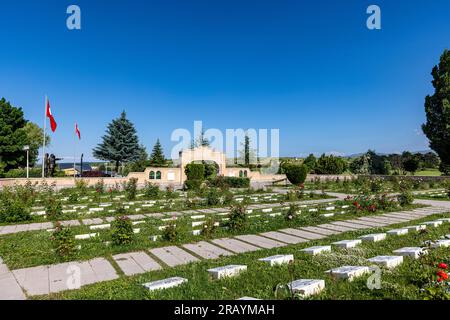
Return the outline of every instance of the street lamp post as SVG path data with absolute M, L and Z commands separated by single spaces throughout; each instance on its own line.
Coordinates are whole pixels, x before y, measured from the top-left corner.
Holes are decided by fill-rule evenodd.
M 25 145 L 23 148 L 24 151 L 26 151 L 26 174 L 28 180 L 29 177 L 29 145 Z

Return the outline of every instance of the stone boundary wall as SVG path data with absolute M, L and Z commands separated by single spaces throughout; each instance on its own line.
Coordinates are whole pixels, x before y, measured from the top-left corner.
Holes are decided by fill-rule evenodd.
M 399 179 L 405 179 L 417 181 L 428 182 L 432 181 L 436 182 L 439 181 L 450 180 L 450 176 L 405 176 L 385 175 L 358 175 L 359 177 L 376 178 L 382 179 L 385 180 L 392 180 L 396 178 Z

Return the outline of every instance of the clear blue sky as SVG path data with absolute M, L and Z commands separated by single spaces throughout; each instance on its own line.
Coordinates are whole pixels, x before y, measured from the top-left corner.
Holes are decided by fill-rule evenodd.
M 312 1 L 163 0 L 157 1 L 56 0 L 30 1 L 1 1 L 0 40 L 0 96 L 23 108 L 26 118 L 42 125 L 44 94 L 48 94 L 58 126 L 49 151 L 61 156 L 72 156 L 74 152 L 74 121 L 78 122 L 83 137 L 77 151 L 83 151 L 90 160 L 92 148 L 99 142 L 108 122 L 124 109 L 135 124 L 141 141 L 150 150 L 159 136 L 167 154 L 175 143 L 170 141 L 171 132 L 178 127 L 192 130 L 194 120 L 202 120 L 206 128 L 280 128 L 281 156 L 292 156 L 333 151 L 348 154 L 374 149 L 379 152 L 393 152 L 428 149 L 428 144 L 419 127 L 425 120 L 423 103 L 425 95 L 432 92 L 430 72 L 444 49 L 450 47 L 450 4 L 449 0 L 413 1 L 316 0 Z M 82 14 L 82 31 L 69 31 L 66 27 L 66 7 L 71 4 L 79 4 Z M 366 7 L 371 4 L 380 5 L 382 12 L 382 30 L 369 31 L 366 27 Z

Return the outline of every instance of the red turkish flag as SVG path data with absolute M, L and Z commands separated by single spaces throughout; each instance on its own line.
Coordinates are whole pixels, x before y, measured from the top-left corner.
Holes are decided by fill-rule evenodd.
M 57 124 L 51 112 L 49 101 L 47 98 L 46 112 L 46 116 L 50 119 L 50 124 L 52 132 L 56 132 L 55 131 L 57 127 Z
M 79 140 L 81 139 L 81 136 L 77 123 L 75 123 L 75 132 L 78 136 Z

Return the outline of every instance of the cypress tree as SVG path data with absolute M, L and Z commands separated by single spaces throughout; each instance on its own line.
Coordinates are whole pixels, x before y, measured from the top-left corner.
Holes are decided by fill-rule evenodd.
M 136 130 L 132 122 L 127 119 L 125 111 L 123 111 L 120 117 L 111 121 L 108 125 L 106 133 L 102 138 L 103 141 L 97 147 L 93 149 L 93 155 L 100 160 L 105 160 L 115 162 L 116 173 L 121 162 L 130 162 L 139 160 L 142 155 L 142 150 L 139 144 Z
M 441 171 L 445 174 L 450 174 L 450 51 L 445 50 L 440 59 L 439 65 L 434 67 L 431 72 L 433 79 L 432 84 L 435 89 L 433 96 L 427 95 L 425 99 L 425 109 L 427 121 L 422 126 L 422 130 L 429 140 L 430 148 L 434 150 L 439 156 L 441 160 Z

